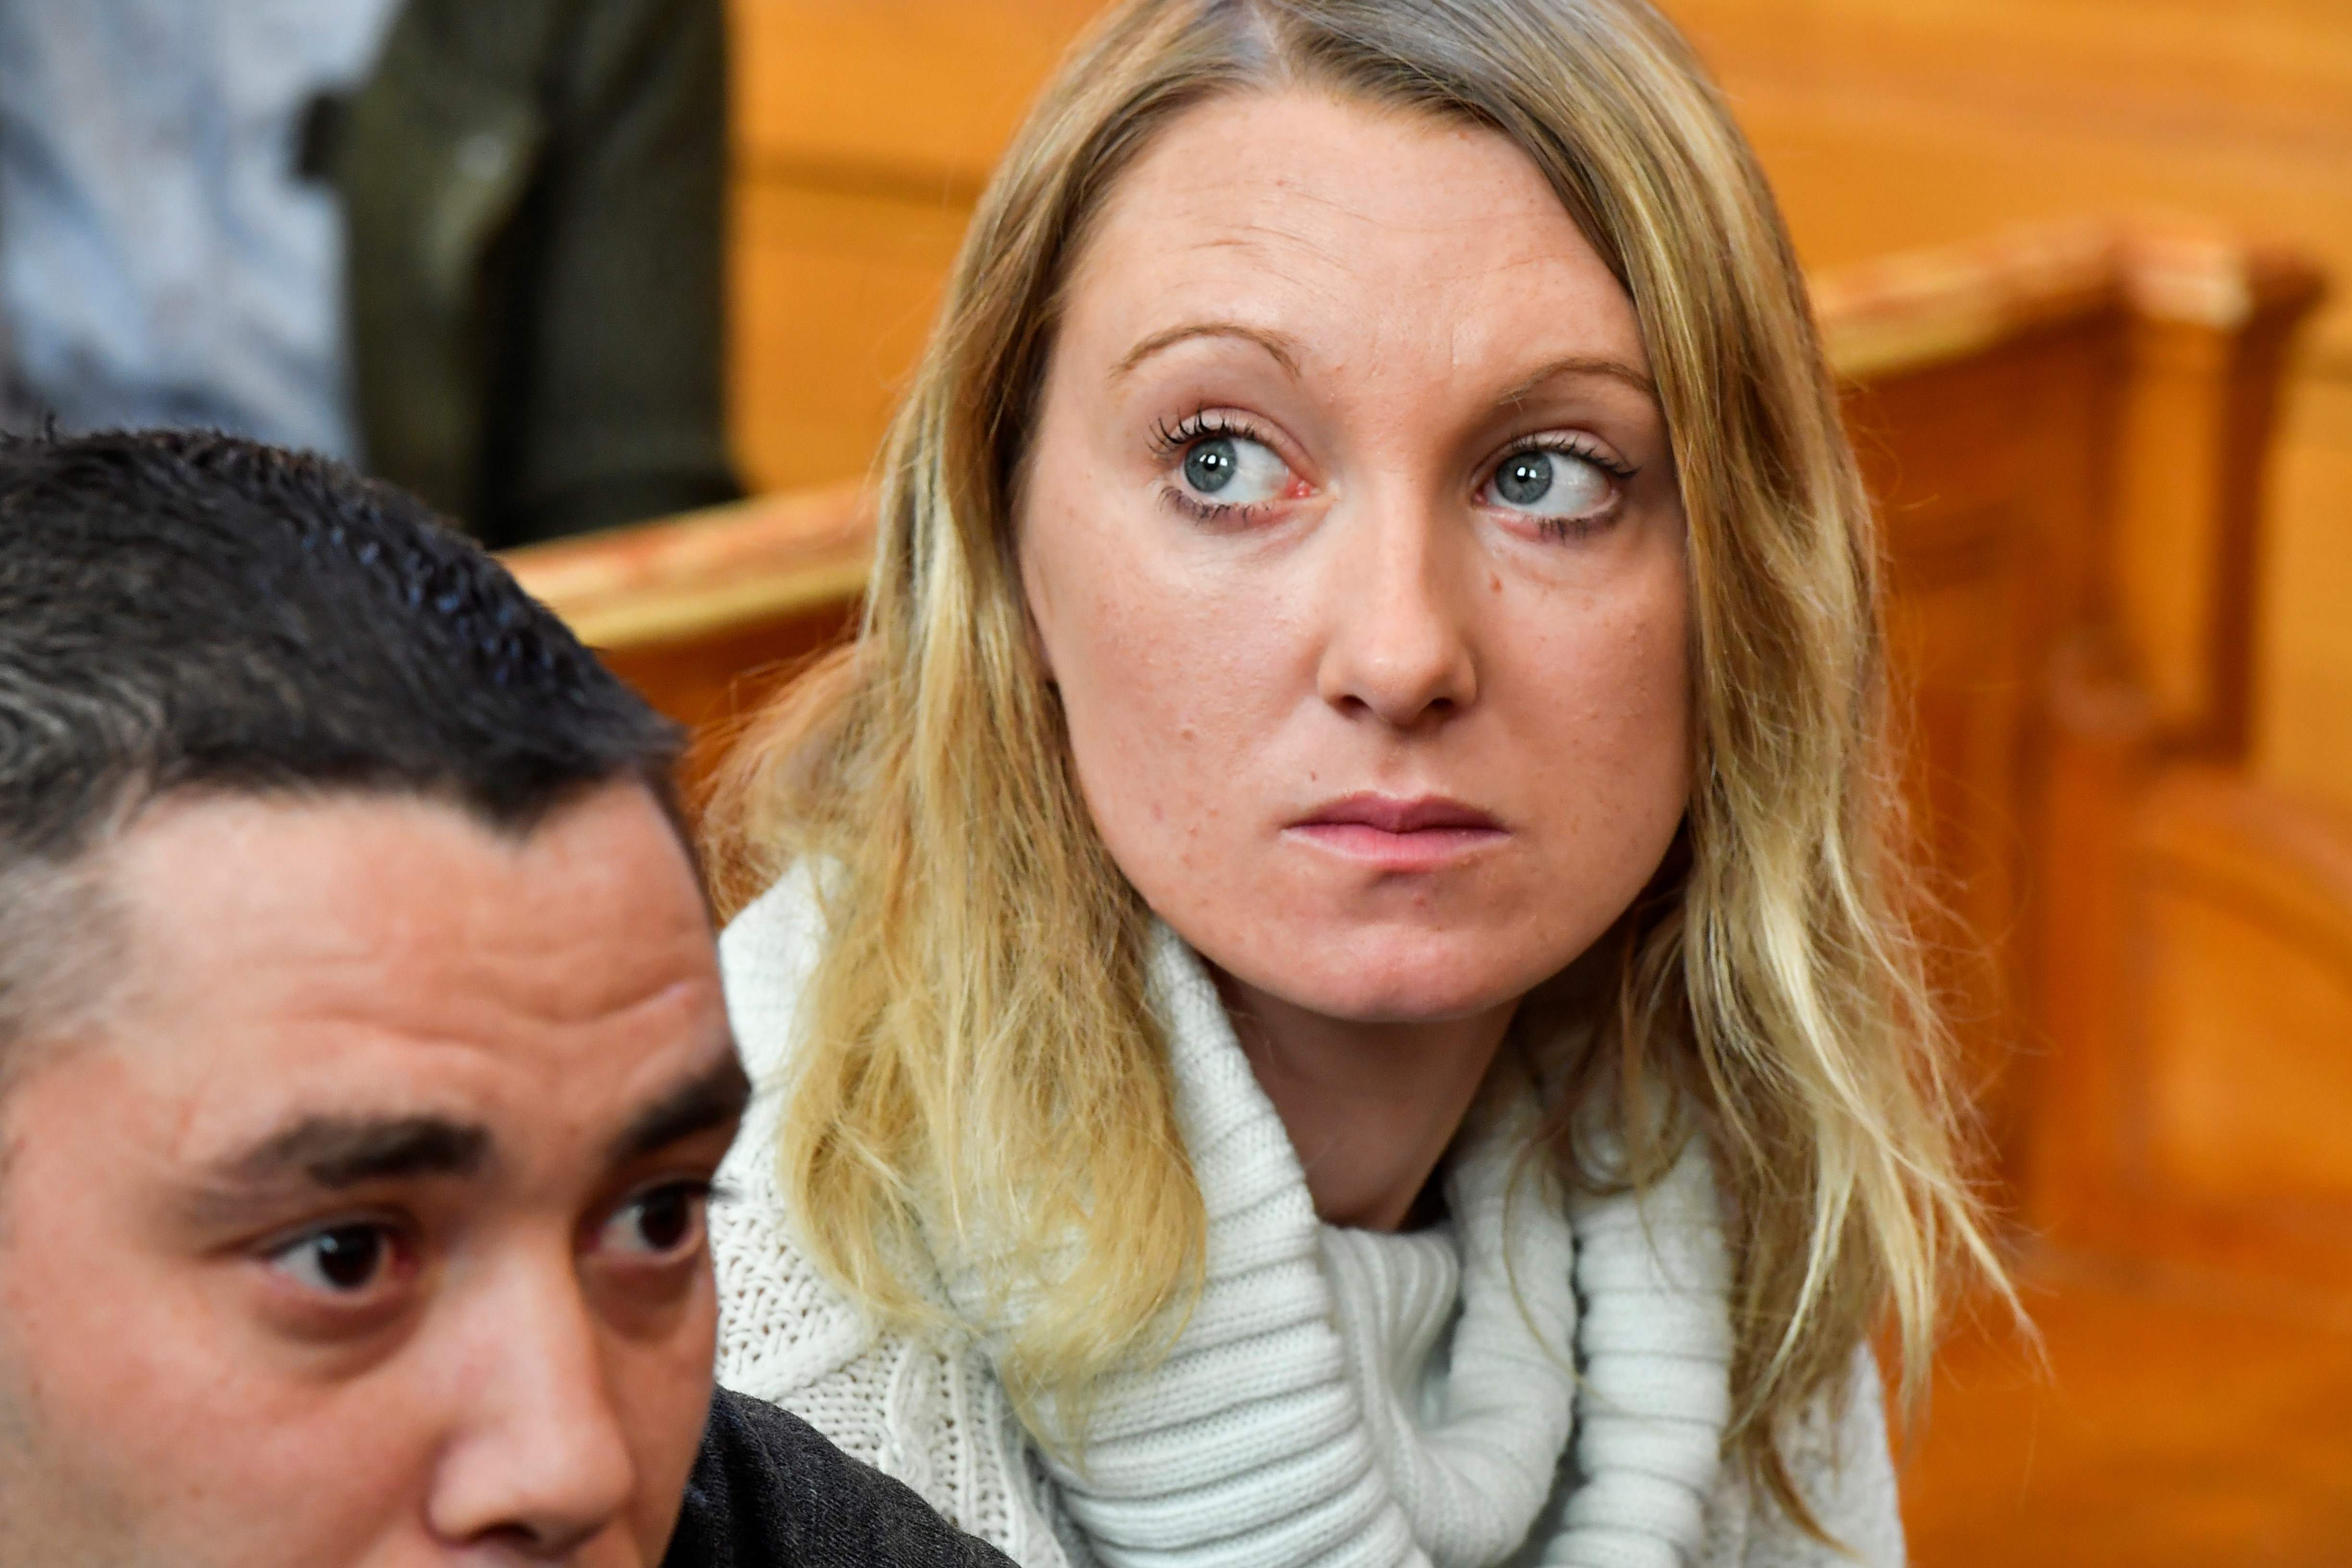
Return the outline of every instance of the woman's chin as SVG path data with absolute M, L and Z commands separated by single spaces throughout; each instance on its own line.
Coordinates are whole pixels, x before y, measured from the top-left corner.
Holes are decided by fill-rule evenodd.
M 1434 1023 L 1474 1016 L 1514 1003 L 1560 969 L 1574 956 L 1499 949 L 1487 932 L 1367 932 L 1344 931 L 1299 931 L 1291 941 L 1253 945 L 1228 963 L 1211 953 L 1212 962 L 1235 980 L 1289 1006 L 1328 1018 L 1363 1024 Z

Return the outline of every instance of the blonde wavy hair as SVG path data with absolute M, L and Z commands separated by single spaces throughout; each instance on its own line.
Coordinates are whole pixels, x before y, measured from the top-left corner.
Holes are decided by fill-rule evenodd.
M 887 1321 L 944 1327 L 928 1280 L 943 1263 L 979 1268 L 995 1291 L 977 1322 L 1015 1400 L 1076 1402 L 1107 1367 L 1164 1341 L 1198 1289 L 1206 1219 L 1176 1121 L 1164 1039 L 1145 999 L 1146 910 L 1108 856 L 1076 788 L 1060 710 L 1034 652 L 1013 555 L 1019 477 L 1072 261 L 1108 192 L 1160 125 L 1216 96 L 1297 87 L 1491 126 L 1530 158 L 1633 300 L 1652 362 L 1687 515 L 1696 767 L 1684 830 L 1656 884 L 1585 963 L 1580 1057 L 1546 1139 L 1563 1180 L 1643 1184 L 1663 1172 L 1693 1125 L 1710 1135 L 1724 1186 L 1735 1264 L 1732 1456 L 1808 1525 L 1774 1438 L 1892 1315 L 1906 1394 L 1923 1386 L 1941 1300 L 1956 1263 L 2000 1273 L 1962 1170 L 1938 1028 L 1913 926 L 1890 749 L 1874 528 L 1792 250 L 1756 161 L 1686 43 L 1642 0 L 1129 0 L 1076 46 L 1017 136 L 978 207 L 927 353 L 885 449 L 877 547 L 859 640 L 811 672 L 755 724 L 723 771 L 712 813 L 714 861 L 738 900 L 803 858 L 823 863 L 826 940 L 805 996 L 775 1160 L 812 1258 Z M 1590 1170 L 1570 1134 L 1596 1103 L 1615 1119 L 1627 1156 L 1618 1170 Z M 1641 1104 L 1649 1085 L 1665 1086 L 1668 1116 Z

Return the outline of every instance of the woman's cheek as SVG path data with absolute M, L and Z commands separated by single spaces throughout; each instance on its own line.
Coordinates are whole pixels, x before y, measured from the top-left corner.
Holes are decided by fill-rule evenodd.
M 1197 878 L 1229 879 L 1238 868 L 1225 863 L 1250 836 L 1252 795 L 1260 783 L 1278 703 L 1269 703 L 1267 687 L 1276 654 L 1265 645 L 1263 621 L 1249 637 L 1240 629 L 1246 618 L 1221 612 L 1199 592 L 1106 597 L 1084 651 L 1071 654 L 1088 666 L 1079 681 L 1064 683 L 1073 758 L 1090 814 L 1119 868 L 1155 905 L 1188 904 L 1198 890 L 1183 885 Z

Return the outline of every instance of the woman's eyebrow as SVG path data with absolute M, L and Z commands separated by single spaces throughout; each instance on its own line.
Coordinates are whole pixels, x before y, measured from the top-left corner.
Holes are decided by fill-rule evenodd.
M 1658 400 L 1654 384 L 1647 374 L 1625 362 L 1603 356 L 1574 355 L 1553 360 L 1514 385 L 1497 400 L 1500 405 L 1513 405 L 1523 402 L 1549 381 L 1564 376 L 1598 376 L 1619 381 L 1642 394 L 1654 404 Z
M 1184 342 L 1198 338 L 1218 336 L 1241 339 L 1259 345 L 1295 378 L 1299 373 L 1300 346 L 1297 339 L 1278 331 L 1233 321 L 1208 321 L 1183 324 L 1152 334 L 1134 346 L 1114 368 L 1114 378 L 1125 376 L 1151 356 Z

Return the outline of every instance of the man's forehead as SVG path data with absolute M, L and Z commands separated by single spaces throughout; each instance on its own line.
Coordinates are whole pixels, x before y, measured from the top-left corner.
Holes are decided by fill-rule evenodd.
M 220 798 L 165 803 L 118 842 L 108 880 L 123 925 L 124 984 L 101 1033 L 144 1090 L 178 1106 L 171 1142 L 184 1158 L 214 1162 L 302 1123 L 362 1126 L 424 1120 L 494 1133 L 514 1113 L 539 1136 L 609 1137 L 639 1102 L 731 1058 L 711 935 L 698 889 L 670 826 L 646 791 L 632 787 L 584 798 L 525 836 L 502 835 L 437 802 L 358 796 L 312 802 Z
M 398 1014 L 436 1005 L 514 1013 L 521 1022 L 591 1023 L 679 984 L 716 987 L 715 956 L 708 921 L 689 862 L 650 793 L 629 784 L 588 795 L 522 836 L 501 833 L 438 801 L 352 795 L 314 801 L 217 796 L 162 804 L 114 848 L 110 879 L 129 934 L 130 981 L 169 995 L 174 1005 L 347 1007 L 372 1002 Z

